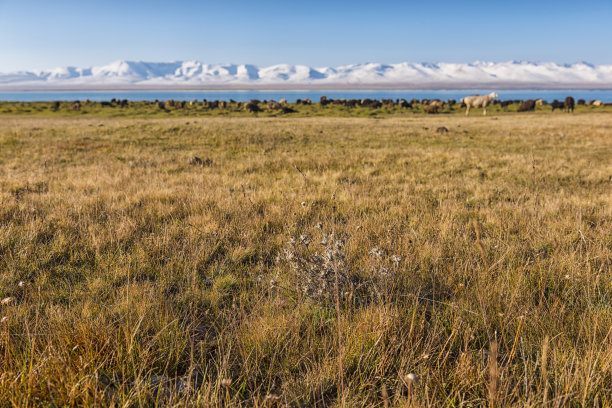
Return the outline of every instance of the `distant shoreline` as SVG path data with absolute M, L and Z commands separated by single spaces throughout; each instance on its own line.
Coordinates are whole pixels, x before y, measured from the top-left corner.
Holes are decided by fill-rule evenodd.
M 216 85 L 189 85 L 185 86 L 169 85 L 96 85 L 28 86 L 23 85 L 5 86 L 0 85 L 0 92 L 83 92 L 106 91 L 167 91 L 345 91 L 349 90 L 364 91 L 394 91 L 431 91 L 480 90 L 562 90 L 589 91 L 605 91 L 612 90 L 612 83 L 586 84 L 582 83 L 562 84 L 523 83 L 519 84 L 513 83 L 432 83 L 410 84 L 399 83 L 395 84 L 373 84 L 266 84 L 258 85 L 254 84 Z

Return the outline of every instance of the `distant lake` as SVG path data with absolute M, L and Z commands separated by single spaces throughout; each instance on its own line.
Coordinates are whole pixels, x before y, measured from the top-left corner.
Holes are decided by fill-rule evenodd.
M 493 90 L 473 90 L 325 90 L 220 90 L 186 91 L 153 90 L 149 91 L 131 90 L 105 91 L 36 91 L 0 92 L 0 101 L 16 101 L 20 102 L 43 101 L 69 101 L 78 100 L 107 101 L 114 98 L 125 99 L 132 101 L 155 100 L 165 101 L 169 99 L 180 100 L 226 100 L 247 101 L 252 99 L 267 100 L 276 100 L 285 99 L 289 102 L 307 98 L 317 102 L 323 94 L 331 99 L 402 99 L 439 99 L 443 100 L 454 99 L 458 100 L 466 96 L 476 94 L 487 94 Z M 499 99 L 504 100 L 544 99 L 548 101 L 561 100 L 568 96 L 572 96 L 576 99 L 595 100 L 601 100 L 605 102 L 612 102 L 612 90 L 495 90 L 499 95 Z

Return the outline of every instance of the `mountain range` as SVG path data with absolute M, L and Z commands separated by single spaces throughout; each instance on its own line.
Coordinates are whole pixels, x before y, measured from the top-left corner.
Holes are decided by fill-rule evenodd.
M 451 89 L 484 87 L 523 88 L 612 88 L 612 65 L 595 65 L 584 62 L 568 64 L 526 62 L 522 61 L 458 63 L 401 63 L 391 64 L 369 63 L 330 67 L 311 67 L 303 65 L 280 64 L 264 67 L 246 64 L 208 64 L 196 61 L 161 62 L 117 61 L 107 65 L 86 68 L 64 67 L 46 70 L 21 71 L 10 73 L 0 73 L 0 90 L 29 89 L 136 89 L 245 88 L 398 88 L 412 89 L 439 88 Z

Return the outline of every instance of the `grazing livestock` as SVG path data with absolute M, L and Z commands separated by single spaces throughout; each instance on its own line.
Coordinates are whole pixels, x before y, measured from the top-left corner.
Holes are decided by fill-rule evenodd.
M 81 109 L 81 105 L 80 101 L 74 101 L 71 105 L 71 109 L 74 110 L 79 110 Z
M 387 107 L 389 108 L 393 108 L 395 104 L 395 102 L 393 100 L 389 99 L 382 99 L 382 104 Z
M 58 110 L 60 107 L 60 102 L 58 101 L 54 101 L 52 104 L 52 109 L 54 112 Z
M 112 103 L 107 101 L 101 101 L 100 103 L 101 107 L 111 107 L 112 105 Z
M 283 114 L 296 113 L 297 111 L 289 107 L 285 106 L 283 106 L 281 110 L 282 115 Z
M 555 99 L 551 104 L 551 110 L 553 113 L 555 109 L 563 109 L 564 107 L 564 103 L 559 101 Z
M 535 102 L 536 106 L 543 106 L 544 104 L 544 103 L 543 99 L 537 99 Z
M 573 112 L 575 103 L 574 98 L 570 96 L 569 96 L 565 98 L 564 103 L 564 110 L 569 113 L 570 111 Z
M 519 105 L 518 112 L 522 112 L 533 111 L 535 110 L 536 103 L 534 100 L 530 99 L 525 101 L 524 101 Z
M 439 106 L 436 104 L 432 104 L 424 107 L 425 112 L 429 114 L 433 114 L 438 113 Z
M 483 107 L 483 115 L 486 115 L 486 108 L 491 102 L 491 101 L 499 96 L 496 92 L 493 92 L 485 96 L 477 95 L 469 96 L 462 99 L 462 101 L 466 106 L 466 116 L 468 116 L 471 108 L 476 108 Z
M 283 98 L 283 99 L 280 100 L 279 103 L 285 105 L 283 104 L 287 104 L 287 100 Z
M 244 105 L 245 109 L 246 110 L 250 112 L 253 113 L 261 112 L 263 110 L 259 107 L 258 103 L 259 102 L 255 100 L 252 100 Z
M 593 106 L 597 106 L 598 107 L 603 105 L 603 102 L 600 100 L 594 100 L 592 104 Z
M 577 105 L 585 105 L 586 103 L 587 102 L 583 99 L 579 99 L 577 102 Z
M 429 104 L 429 106 L 436 106 L 438 109 L 443 108 L 444 104 L 444 102 L 440 100 L 432 100 Z
M 551 111 L 553 111 L 553 113 L 555 109 L 558 109 L 563 110 L 568 112 L 573 111 L 574 107 L 574 101 L 572 97 L 567 97 L 564 102 L 558 101 L 559 100 L 554 100 L 551 104 Z
M 403 108 L 412 108 L 412 104 L 410 103 L 404 99 L 403 98 L 400 102 L 400 107 Z
M 382 103 L 381 102 L 377 100 L 374 100 L 367 98 L 360 101 L 360 105 L 363 107 L 367 107 L 372 109 L 376 109 L 382 107 Z

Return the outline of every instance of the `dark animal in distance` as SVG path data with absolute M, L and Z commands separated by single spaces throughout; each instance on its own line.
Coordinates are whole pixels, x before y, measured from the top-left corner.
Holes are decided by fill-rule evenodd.
M 412 104 L 404 99 L 403 98 L 400 102 L 400 107 L 403 108 L 412 108 Z
M 565 102 L 554 100 L 551 104 L 551 110 L 553 113 L 555 109 L 563 110 L 567 109 L 565 107 Z
M 283 106 L 281 109 L 281 113 L 283 114 L 296 113 L 297 111 L 293 109 L 286 106 Z
M 523 112 L 534 111 L 535 109 L 536 104 L 534 100 L 530 99 L 524 101 L 519 105 L 518 112 Z
M 262 110 L 257 103 L 258 101 L 253 100 L 245 104 L 245 110 L 250 111 L 248 112 L 254 113 L 261 112 Z
M 564 103 L 564 110 L 569 113 L 574 111 L 574 107 L 575 103 L 574 98 L 570 96 L 569 96 L 565 98 Z

